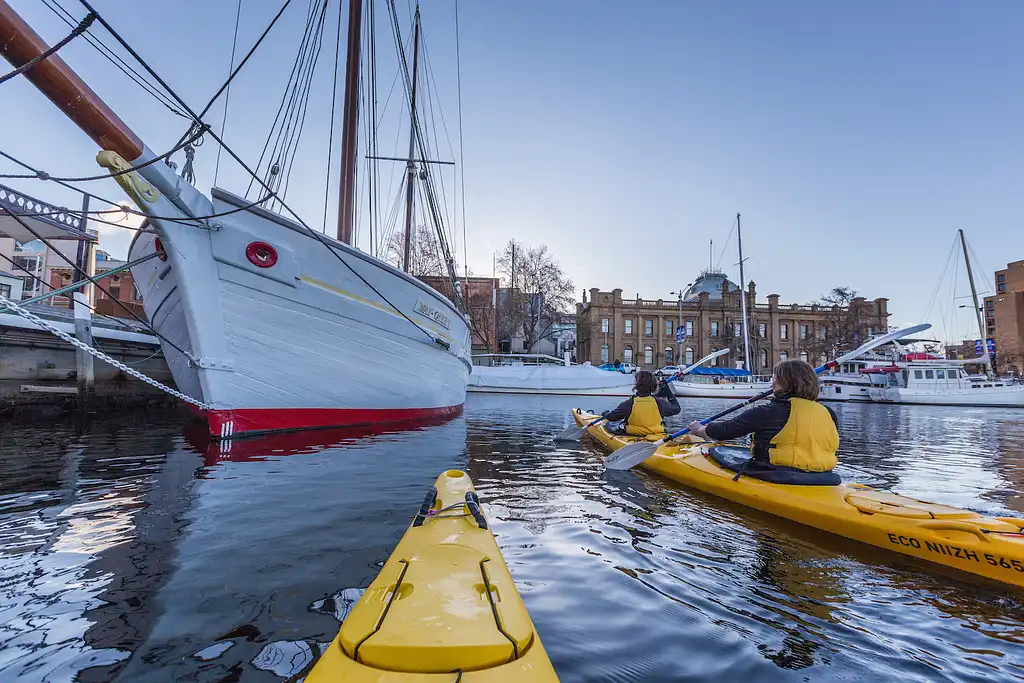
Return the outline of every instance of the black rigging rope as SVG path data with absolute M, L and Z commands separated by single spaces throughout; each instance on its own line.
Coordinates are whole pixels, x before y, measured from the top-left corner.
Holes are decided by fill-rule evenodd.
M 95 13 L 89 13 L 66 37 L 36 57 L 3 76 L 0 76 L 0 84 L 1 84 L 29 70 L 55 53 L 78 36 L 87 30 L 96 18 Z

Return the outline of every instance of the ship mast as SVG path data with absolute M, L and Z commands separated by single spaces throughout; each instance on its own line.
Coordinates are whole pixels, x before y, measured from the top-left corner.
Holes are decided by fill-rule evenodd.
M 340 242 L 351 244 L 353 240 L 353 231 L 355 192 L 355 180 L 357 164 L 358 107 L 362 0 L 349 0 L 350 6 L 348 25 L 345 86 L 343 110 L 341 183 L 340 192 L 337 235 Z
M 978 305 L 977 294 L 963 229 L 957 231 L 961 242 L 967 273 L 972 294 L 972 304 L 976 318 L 985 359 L 986 371 L 987 376 L 991 377 L 993 370 L 991 357 L 988 352 L 988 341 L 986 331 L 982 321 L 981 309 Z
M 418 52 L 420 33 L 420 10 L 417 2 L 414 20 L 412 82 L 410 100 L 410 130 L 409 151 L 406 174 L 406 205 L 404 247 L 403 270 L 409 273 L 412 250 L 414 206 L 415 193 L 416 167 L 414 158 L 417 128 L 416 111 L 416 104 L 418 73 Z
M 750 343 L 749 339 L 748 318 L 745 281 L 744 279 L 741 228 L 740 224 L 741 214 L 737 213 L 736 218 L 739 259 L 740 288 L 742 312 L 742 319 L 744 340 L 745 360 L 745 368 L 749 373 L 751 370 Z

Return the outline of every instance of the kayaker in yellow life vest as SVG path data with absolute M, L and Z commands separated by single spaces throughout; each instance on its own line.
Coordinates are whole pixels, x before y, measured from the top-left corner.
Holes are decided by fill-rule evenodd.
M 751 452 L 753 462 L 811 472 L 829 472 L 838 464 L 836 453 L 839 446 L 838 423 L 835 413 L 829 408 L 817 402 L 819 388 L 817 376 L 807 361 L 789 360 L 776 365 L 772 380 L 774 395 L 768 404 L 757 406 L 742 413 L 736 418 L 709 423 L 706 427 L 694 422 L 689 425 L 690 431 L 697 436 L 716 441 L 729 440 L 752 433 Z
M 678 401 L 665 381 L 659 383 L 651 371 L 641 370 L 636 373 L 634 389 L 636 394 L 614 408 L 601 414 L 610 422 L 624 421 L 624 429 L 626 434 L 638 436 L 664 435 L 666 430 L 662 418 L 678 414 L 681 410 Z

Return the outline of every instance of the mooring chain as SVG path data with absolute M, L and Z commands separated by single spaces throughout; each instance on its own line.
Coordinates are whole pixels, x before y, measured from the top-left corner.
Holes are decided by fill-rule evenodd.
M 74 346 L 134 377 L 185 402 L 196 406 L 202 409 L 209 409 L 210 406 L 168 386 L 163 384 L 99 350 L 92 347 L 55 327 L 43 319 L 4 296 L 0 294 L 0 305 L 14 312 Z

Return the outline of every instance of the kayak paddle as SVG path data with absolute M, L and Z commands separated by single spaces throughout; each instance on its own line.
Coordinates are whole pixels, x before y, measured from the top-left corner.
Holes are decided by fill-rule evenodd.
M 603 416 L 586 425 L 579 427 L 572 427 L 555 436 L 553 441 L 567 441 L 571 442 L 578 441 L 586 432 L 589 427 L 594 426 L 606 420 Z M 695 368 L 713 359 L 728 353 L 730 349 L 721 349 L 705 356 L 665 381 L 671 381 L 690 372 Z
M 607 469 L 620 470 L 629 469 L 639 464 L 652 455 L 662 445 L 688 433 L 690 428 L 686 427 L 655 442 L 636 442 L 617 450 L 606 457 L 604 462 Z M 819 374 L 825 370 L 855 358 L 875 348 L 930 328 L 931 324 L 920 324 L 901 330 L 897 330 L 871 340 L 854 350 L 815 369 L 815 373 Z M 754 397 L 746 400 L 701 421 L 700 425 L 706 425 L 722 417 L 772 394 L 774 390 L 770 389 Z

